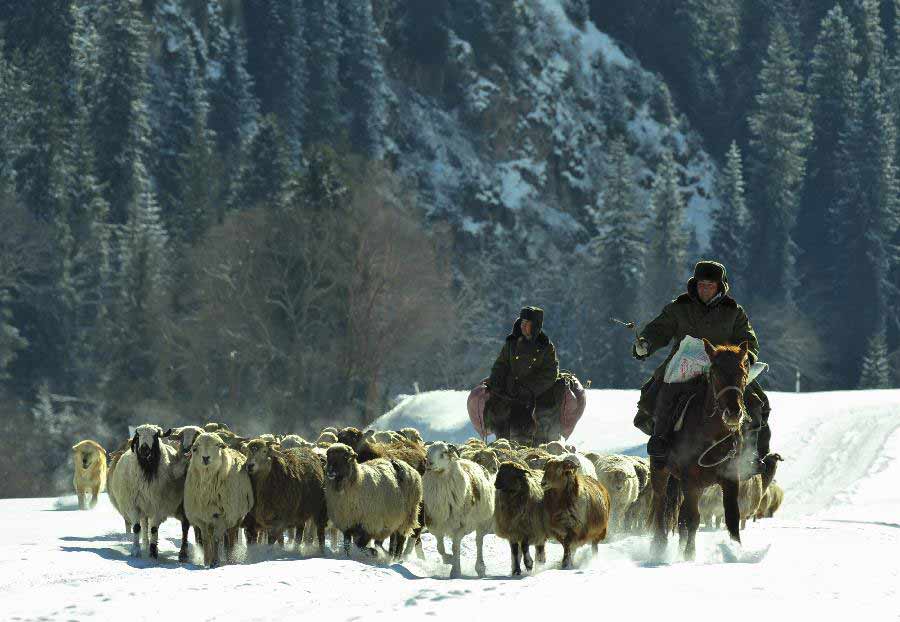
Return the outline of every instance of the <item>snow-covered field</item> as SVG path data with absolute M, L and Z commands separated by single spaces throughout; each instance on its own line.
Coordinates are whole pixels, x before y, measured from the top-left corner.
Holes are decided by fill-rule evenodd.
M 635 536 L 606 543 L 593 561 L 585 548 L 576 556 L 576 570 L 558 570 L 562 547 L 550 545 L 547 566 L 531 576 L 510 580 L 508 546 L 492 536 L 486 542 L 487 579 L 474 579 L 474 539 L 464 541 L 463 572 L 473 578 L 448 580 L 449 567 L 439 563 L 432 537 L 425 536 L 426 560 L 393 565 L 331 554 L 321 558 L 294 551 L 252 550 L 241 564 L 210 570 L 176 563 L 180 526 L 171 520 L 161 528 L 159 563 L 130 557 L 122 532 L 123 524 L 104 496 L 94 512 L 78 512 L 74 498 L 0 500 L 0 620 L 173 619 L 195 620 L 301 618 L 313 613 L 331 620 L 437 617 L 459 619 L 532 619 L 541 614 L 567 619 L 778 620 L 801 615 L 806 619 L 900 620 L 900 390 L 811 394 L 773 394 L 773 448 L 784 456 L 777 479 L 787 491 L 780 517 L 747 525 L 742 549 L 731 547 L 722 532 L 699 533 L 697 562 L 681 562 L 670 543 L 671 561 L 661 564 L 648 563 L 649 540 Z M 588 409 L 572 440 L 583 449 L 637 451 L 646 438 L 630 426 L 636 391 L 591 391 Z M 469 435 L 464 392 L 438 392 L 411 397 L 378 422 L 383 428 L 414 424 L 428 437 L 464 440 Z

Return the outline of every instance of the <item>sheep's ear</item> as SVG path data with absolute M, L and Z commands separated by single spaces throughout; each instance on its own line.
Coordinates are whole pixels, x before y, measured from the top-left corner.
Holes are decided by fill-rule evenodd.
M 161 435 L 164 437 L 170 437 L 173 433 L 173 428 L 169 428 Z
M 133 453 L 136 453 L 137 446 L 138 440 L 138 435 L 136 432 L 130 442 L 130 448 Z
M 72 445 L 72 450 L 75 451 L 77 450 L 77 445 L 73 446 Z
M 449 443 L 448 448 L 448 449 L 451 455 L 455 456 L 458 460 L 460 458 L 460 454 L 458 448 L 454 445 Z

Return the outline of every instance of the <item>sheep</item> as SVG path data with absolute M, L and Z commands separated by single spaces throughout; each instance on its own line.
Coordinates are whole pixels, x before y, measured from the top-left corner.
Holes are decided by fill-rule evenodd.
M 640 481 L 637 475 L 634 462 L 630 457 L 621 455 L 596 456 L 596 454 L 592 454 L 595 458 L 594 464 L 596 468 L 597 480 L 604 486 L 611 498 L 610 517 L 610 533 L 616 533 L 624 530 L 626 523 L 626 515 L 629 509 L 638 499 L 640 491 Z
M 699 510 L 702 523 L 709 529 L 719 528 L 724 512 L 723 497 L 720 485 L 713 485 L 703 490 L 701 494 L 699 502 Z
M 544 548 L 546 541 L 550 536 L 548 519 L 544 506 L 544 493 L 539 475 L 526 466 L 515 462 L 508 461 L 502 463 L 495 478 L 495 508 L 494 519 L 496 535 L 509 541 L 512 564 L 511 574 L 518 577 L 522 574 L 520 559 L 524 560 L 526 570 L 531 571 L 533 564 L 529 549 L 531 543 L 535 544 L 537 561 L 542 564 L 545 558 Z
M 106 450 L 98 443 L 92 440 L 83 440 L 72 447 L 72 456 L 74 469 L 73 484 L 77 495 L 80 510 L 93 509 L 97 504 L 100 492 L 106 488 L 107 472 Z M 89 491 L 91 495 L 90 503 L 85 500 Z
M 398 434 L 394 432 L 390 431 L 375 431 L 371 436 L 375 442 L 384 443 L 389 443 L 394 442 L 397 438 Z
M 169 428 L 163 435 L 164 438 L 169 438 L 178 440 L 181 443 L 182 453 L 186 454 L 190 449 L 194 441 L 200 434 L 204 432 L 203 428 L 196 426 L 184 426 L 177 428 Z
M 213 432 L 230 431 L 230 428 L 226 424 L 222 423 L 208 422 L 202 426 L 204 431 L 209 432 Z
M 412 427 L 407 427 L 400 430 L 399 434 L 403 436 L 410 441 L 424 446 L 424 442 L 423 438 L 418 430 Z
M 283 437 L 280 443 L 280 449 L 285 450 L 295 448 L 312 448 L 313 444 L 296 434 L 290 434 Z
M 255 493 L 255 504 L 251 513 L 256 526 L 270 533 L 277 532 L 283 533 L 284 529 L 296 529 L 300 535 L 307 521 L 314 521 L 320 552 L 324 554 L 324 535 L 327 519 L 327 513 L 324 492 L 324 467 L 318 456 L 309 449 L 303 448 L 280 450 L 271 442 L 255 439 L 247 445 L 248 456 L 246 467 L 252 481 Z
M 186 476 L 184 491 L 184 511 L 188 520 L 202 535 L 204 564 L 213 568 L 219 564 L 218 546 L 224 538 L 227 560 L 231 560 L 237 539 L 239 526 L 254 504 L 254 496 L 250 478 L 244 466 L 246 459 L 241 453 L 228 447 L 217 433 L 201 433 L 195 440 L 191 448 L 191 456 Z
M 773 481 L 769 486 L 767 491 L 768 501 L 765 508 L 760 508 L 762 512 L 762 517 L 769 518 L 773 517 L 774 513 L 779 510 L 784 498 L 784 491 L 780 485 Z
M 632 462 L 638 482 L 638 492 L 637 499 L 626 508 L 622 527 L 626 532 L 637 533 L 643 533 L 648 529 L 653 496 L 653 489 L 650 483 L 650 464 L 647 458 L 635 456 L 624 456 Z
M 562 442 L 558 441 L 553 441 L 545 445 L 547 446 L 542 447 L 546 452 L 552 455 L 557 456 L 563 455 L 569 453 L 567 448 Z
M 329 445 L 339 442 L 337 434 L 327 431 L 329 432 L 322 432 L 317 439 L 316 443 L 321 446 L 322 443 L 326 443 Z
M 606 538 L 610 514 L 610 497 L 605 487 L 594 479 L 578 473 L 576 462 L 567 456 L 553 459 L 547 463 L 542 480 L 542 486 L 544 490 L 544 505 L 550 532 L 563 546 L 564 550 L 562 564 L 563 569 L 571 568 L 574 550 L 580 545 L 590 542 L 595 555 L 598 549 L 598 543 Z
M 118 459 L 110 486 L 118 510 L 133 534 L 132 555 L 139 557 L 141 553 L 140 539 L 143 532 L 143 542 L 149 545 L 149 556 L 158 560 L 158 527 L 169 517 L 179 517 L 183 497 L 187 461 L 174 447 L 161 442 L 163 431 L 158 425 L 143 424 L 137 428 L 128 450 Z M 183 535 L 179 561 L 187 560 L 187 537 L 188 521 L 182 520 Z
M 755 475 L 747 480 L 739 482 L 738 495 L 738 504 L 741 520 L 740 529 L 742 530 L 746 528 L 747 519 L 755 516 L 763 496 L 763 480 L 761 475 Z
M 364 463 L 358 463 L 356 452 L 350 447 L 338 442 L 327 449 L 327 462 L 325 492 L 328 517 L 335 527 L 344 533 L 344 550 L 349 555 L 351 537 L 359 548 L 365 548 L 371 539 L 380 540 L 391 537 L 389 554 L 396 559 L 401 558 L 407 537 L 420 526 L 418 518 L 423 495 L 422 478 L 416 470 L 400 460 L 377 458 Z M 373 554 L 375 549 L 367 549 Z
M 512 447 L 509 440 L 504 438 L 500 438 L 493 441 L 489 446 L 494 449 L 503 449 L 507 451 L 512 451 Z
M 494 498 L 491 481 L 486 471 L 479 464 L 460 458 L 457 449 L 442 442 L 436 442 L 427 449 L 428 467 L 422 479 L 425 512 L 428 519 L 428 528 L 437 540 L 438 550 L 444 562 L 451 564 L 451 578 L 461 577 L 460 549 L 462 537 L 475 530 L 477 551 L 475 568 L 479 577 L 485 576 L 485 565 L 483 555 L 483 543 L 485 535 L 491 531 L 494 511 Z M 448 535 L 452 542 L 452 555 L 448 556 L 444 549 L 444 535 Z
M 474 452 L 474 455 L 469 459 L 477 464 L 481 465 L 491 476 L 495 476 L 499 470 L 500 462 L 494 452 L 489 449 L 485 448 Z

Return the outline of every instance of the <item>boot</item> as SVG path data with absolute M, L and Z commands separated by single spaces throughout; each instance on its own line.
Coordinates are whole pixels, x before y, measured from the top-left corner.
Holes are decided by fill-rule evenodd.
M 670 385 L 664 383 L 659 392 L 655 406 L 653 433 L 648 442 L 647 449 L 648 455 L 656 466 L 664 466 L 668 457 L 670 440 L 670 436 L 672 432 L 675 403 L 679 394 L 678 390 Z

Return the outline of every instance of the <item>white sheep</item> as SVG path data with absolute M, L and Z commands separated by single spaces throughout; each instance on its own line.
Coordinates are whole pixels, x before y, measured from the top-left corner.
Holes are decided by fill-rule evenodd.
M 280 443 L 280 449 L 285 450 L 295 448 L 312 448 L 314 444 L 306 440 L 300 436 L 295 434 L 290 434 L 283 437 Z
M 205 564 L 212 567 L 218 564 L 218 548 L 224 537 L 226 555 L 230 558 L 237 539 L 239 527 L 244 517 L 253 508 L 253 492 L 250 478 L 244 466 L 246 459 L 241 453 L 228 447 L 216 433 L 203 433 L 196 438 L 191 449 L 192 454 L 187 472 L 184 493 L 184 510 L 188 520 L 201 533 Z
M 485 574 L 485 565 L 483 555 L 484 536 L 492 530 L 494 506 L 494 496 L 493 483 L 484 468 L 472 461 L 460 458 L 457 449 L 442 442 L 436 442 L 429 447 L 427 453 L 427 469 L 422 478 L 424 502 L 428 528 L 437 540 L 438 550 L 444 562 L 451 564 L 451 578 L 461 577 L 460 547 L 462 538 L 468 533 L 475 532 L 477 545 L 476 572 L 482 578 Z M 452 555 L 447 555 L 444 549 L 444 535 L 450 536 L 452 543 Z
M 609 528 L 610 533 L 620 532 L 625 528 L 627 512 L 637 500 L 641 489 L 634 462 L 630 457 L 622 455 L 597 456 L 592 454 L 597 475 L 597 480 L 605 487 L 609 494 L 611 502 Z
M 596 480 L 598 479 L 598 474 L 595 465 L 585 456 L 579 453 L 572 452 L 561 455 L 562 458 L 574 463 L 577 468 L 577 472 L 583 475 L 591 477 Z
M 139 557 L 141 553 L 139 539 L 143 532 L 143 543 L 149 545 L 150 558 L 158 558 L 158 528 L 168 517 L 178 517 L 183 498 L 187 461 L 174 447 L 161 442 L 162 430 L 159 426 L 147 424 L 137 427 L 128 451 L 123 454 L 116 464 L 114 477 L 107 483 L 120 511 L 133 534 L 132 555 Z M 183 537 L 182 550 L 179 557 L 186 556 L 187 539 Z
M 422 497 L 422 479 L 418 472 L 406 463 L 399 460 L 378 458 L 362 463 L 357 462 L 356 452 L 347 445 L 337 443 L 330 446 L 327 451 L 325 493 L 328 516 L 332 524 L 344 533 L 344 548 L 348 555 L 351 538 L 359 548 L 365 548 L 372 539 L 378 541 L 390 537 L 391 543 L 389 553 L 395 560 L 402 557 L 407 538 L 419 526 L 418 515 Z

